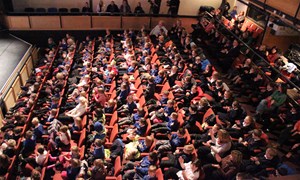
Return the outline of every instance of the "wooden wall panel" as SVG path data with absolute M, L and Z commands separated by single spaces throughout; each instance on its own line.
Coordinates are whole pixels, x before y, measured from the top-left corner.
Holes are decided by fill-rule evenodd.
M 22 70 L 20 72 L 21 81 L 22 85 L 25 85 L 26 81 L 28 80 L 29 76 L 27 72 L 26 66 L 24 66 Z
M 263 40 L 263 44 L 265 44 L 270 47 L 275 46 L 277 46 L 283 52 L 285 52 L 288 48 L 290 44 L 295 43 L 299 43 L 300 41 L 300 36 L 277 36 L 270 34 L 271 28 L 268 27 L 266 31 L 266 33 Z
M 182 26 L 185 27 L 187 32 L 190 33 L 193 31 L 193 27 L 192 29 L 191 24 L 197 24 L 198 22 L 199 21 L 195 18 L 182 18 L 181 20 L 182 22 Z
M 176 24 L 177 18 L 171 17 L 153 17 L 151 23 L 151 29 L 157 25 L 160 20 L 164 21 L 164 24 L 167 29 L 170 29 L 173 25 L 175 22 Z
M 4 116 L 2 111 L 0 107 L 0 120 L 1 118 L 0 124 L 0 128 L 4 126 L 3 125 L 2 119 L 4 119 Z
M 131 29 L 129 28 L 136 29 L 141 29 L 141 28 L 144 24 L 147 30 L 149 27 L 150 21 L 150 17 L 123 17 L 122 22 L 122 29 Z
M 92 28 L 95 29 L 104 29 L 108 28 L 109 29 L 121 29 L 121 17 L 119 16 L 92 16 Z
M 21 87 L 20 89 L 21 85 L 20 77 L 17 77 L 14 83 L 13 83 L 12 87 L 15 97 L 18 97 L 18 95 L 21 91 Z
M 66 30 L 86 30 L 91 28 L 91 17 L 89 16 L 61 16 L 62 26 L 63 29 Z
M 26 65 L 27 71 L 29 76 L 31 74 L 33 67 L 32 59 L 33 58 L 29 57 L 27 62 Z
M 272 7 L 292 16 L 295 16 L 296 12 L 300 2 L 299 0 L 267 0 L 266 3 L 267 4 Z
M 8 92 L 8 93 L 4 99 L 4 102 L 7 109 L 9 109 L 14 106 L 14 105 L 16 101 L 15 101 L 12 89 L 11 88 Z
M 31 26 L 33 29 L 43 29 L 52 30 L 56 30 L 60 29 L 60 17 L 58 16 L 30 16 L 30 20 Z
M 9 28 L 10 29 L 30 29 L 29 18 L 28 16 L 7 16 L 7 20 Z

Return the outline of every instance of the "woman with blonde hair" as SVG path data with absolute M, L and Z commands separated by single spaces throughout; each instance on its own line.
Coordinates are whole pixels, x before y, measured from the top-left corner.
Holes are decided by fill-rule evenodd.
M 226 154 L 231 148 L 232 142 L 231 144 L 231 139 L 230 135 L 226 130 L 220 129 L 217 134 L 217 138 L 212 134 L 214 133 L 210 133 L 211 137 L 211 140 L 210 140 L 201 144 L 205 145 L 201 147 L 200 146 L 197 152 L 198 153 L 198 157 L 201 157 L 201 161 L 205 164 L 213 163 L 217 163 L 217 159 L 218 160 Z

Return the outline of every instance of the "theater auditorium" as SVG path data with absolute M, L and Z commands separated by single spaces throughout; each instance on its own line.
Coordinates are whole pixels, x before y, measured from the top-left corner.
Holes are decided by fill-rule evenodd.
M 300 179 L 300 0 L 26 0 L 1 0 L 0 5 L 0 180 L 163 180 L 258 180 L 262 179 L 287 180 Z

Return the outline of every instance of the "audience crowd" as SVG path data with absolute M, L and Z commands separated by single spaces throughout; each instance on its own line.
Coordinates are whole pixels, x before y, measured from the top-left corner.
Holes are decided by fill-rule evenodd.
M 0 152 L 0 175 L 7 178 L 26 177 L 35 180 L 59 177 L 65 179 L 149 179 L 248 179 L 273 177 L 294 174 L 295 170 L 287 164 L 286 160 L 298 159 L 300 147 L 300 112 L 298 107 L 287 102 L 287 82 L 276 83 L 278 77 L 270 67 L 282 67 L 280 55 L 276 47 L 269 49 L 263 45 L 258 46 L 255 56 L 237 39 L 222 28 L 216 21 L 218 10 L 213 18 L 202 14 L 192 34 L 188 34 L 178 19 L 168 31 L 161 21 L 151 32 L 143 28 L 139 31 L 126 30 L 121 34 L 113 35 L 108 29 L 105 35 L 93 38 L 87 36 L 84 41 L 79 42 L 68 33 L 57 45 L 52 38 L 48 38 L 48 46 L 45 50 L 45 56 L 40 60 L 19 96 L 17 103 L 10 109 L 3 122 Z M 231 31 L 250 46 L 256 46 L 255 40 L 249 31 L 240 31 L 243 22 L 236 19 L 235 27 Z M 248 111 L 242 104 L 247 104 L 256 107 L 255 113 Z M 277 143 L 271 143 L 269 135 L 277 133 Z M 123 2 L 121 11 L 130 11 L 127 1 Z M 290 148 L 282 157 L 279 153 L 284 145 Z M 287 69 L 292 82 L 295 74 Z M 241 97 L 248 97 L 246 102 L 241 102 Z M 236 11 L 229 14 L 235 18 Z M 268 72 L 271 79 L 264 78 Z M 270 63 L 263 61 L 261 57 L 267 59 Z M 228 83 L 224 82 L 229 79 L 233 79 Z M 111 9 L 116 9 L 112 4 Z

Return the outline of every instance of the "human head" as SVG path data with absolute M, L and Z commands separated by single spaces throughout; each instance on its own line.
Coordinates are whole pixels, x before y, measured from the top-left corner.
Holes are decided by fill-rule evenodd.
M 148 169 L 148 175 L 151 177 L 156 177 L 156 173 L 157 167 L 154 165 L 150 165 Z
M 16 141 L 13 139 L 9 139 L 7 142 L 8 147 L 14 148 L 16 145 Z
M 198 159 L 194 159 L 196 160 L 192 161 L 192 170 L 193 172 L 198 171 L 201 169 L 201 161 Z
M 232 150 L 230 156 L 232 162 L 237 165 L 240 165 L 243 159 L 243 155 L 240 151 L 236 150 Z
M 179 128 L 177 132 L 177 135 L 180 137 L 184 137 L 185 133 L 185 129 L 183 128 Z
M 41 174 L 38 170 L 34 169 L 33 169 L 31 173 L 31 180 L 40 180 L 41 178 Z
M 178 114 L 176 112 L 172 112 L 174 113 L 171 113 L 171 117 L 173 120 L 177 120 L 178 118 Z
M 33 132 L 31 131 L 27 131 L 25 135 L 26 139 L 31 139 L 33 135 Z
M 155 139 L 151 136 L 146 136 L 145 141 L 146 146 L 149 147 L 151 146 L 154 140 Z
M 101 139 L 95 139 L 94 143 L 96 146 L 97 147 L 101 147 L 102 146 L 102 142 Z
M 32 121 L 32 124 L 35 126 L 39 124 L 39 121 L 37 117 L 34 117 Z
M 153 162 L 157 162 L 158 158 L 158 154 L 155 152 L 150 152 L 148 159 Z
M 68 130 L 68 126 L 64 125 L 60 127 L 60 132 L 66 133 Z
M 252 137 L 255 138 L 256 138 L 260 139 L 262 135 L 262 130 L 258 129 L 254 129 L 252 133 Z
M 244 119 L 243 126 L 247 126 L 251 125 L 254 121 L 253 117 L 251 116 L 246 116 Z
M 39 154 L 43 154 L 45 149 L 43 145 L 39 145 L 37 149 L 37 151 Z
M 267 159 L 273 159 L 276 155 L 277 157 L 277 150 L 273 148 L 268 148 L 266 151 L 265 155 Z
M 231 141 L 231 139 L 230 135 L 226 130 L 220 129 L 217 134 L 217 136 L 220 144 L 221 143 L 227 143 Z
M 185 145 L 183 149 L 183 152 L 186 154 L 192 154 L 194 150 L 194 146 L 192 145 Z

